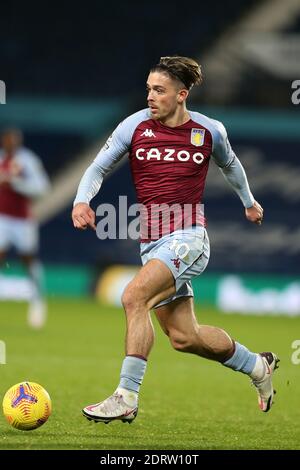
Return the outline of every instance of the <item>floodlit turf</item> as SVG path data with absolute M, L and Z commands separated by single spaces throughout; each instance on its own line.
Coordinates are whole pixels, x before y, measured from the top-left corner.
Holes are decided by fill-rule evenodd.
M 10 427 L 1 413 L 0 420 L 0 449 L 210 449 L 300 449 L 300 409 L 299 405 L 300 387 L 300 365 L 293 365 L 291 361 L 292 350 L 291 343 L 296 339 L 300 339 L 300 318 L 221 315 L 212 310 L 197 309 L 202 323 L 217 325 L 224 328 L 236 339 L 256 351 L 269 350 L 277 351 L 281 359 L 279 370 L 275 373 L 274 382 L 278 392 L 274 406 L 269 413 L 263 413 L 258 409 L 255 392 L 247 377 L 212 362 L 172 350 L 167 339 L 160 331 L 156 321 L 156 342 L 150 358 L 142 389 L 138 419 L 130 425 L 117 422 L 107 425 L 89 422 L 81 416 L 81 407 L 105 399 L 116 388 L 123 354 L 125 324 L 122 310 L 102 306 L 91 300 L 53 300 L 49 303 L 50 316 L 47 327 L 42 331 L 31 331 L 26 324 L 26 305 L 21 303 L 0 303 L 0 340 L 5 341 L 7 349 L 7 365 L 0 365 L 0 395 L 1 401 L 7 389 L 15 383 L 26 380 L 40 383 L 49 391 L 53 404 L 53 413 L 46 424 L 37 430 L 25 432 L 16 430 Z

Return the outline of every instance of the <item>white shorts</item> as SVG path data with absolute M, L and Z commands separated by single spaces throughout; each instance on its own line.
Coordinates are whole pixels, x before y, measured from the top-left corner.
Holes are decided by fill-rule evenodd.
M 182 230 L 178 230 L 159 239 L 148 243 L 141 243 L 141 257 L 143 265 L 152 259 L 159 259 L 167 265 L 173 274 L 175 281 L 176 293 L 171 297 L 159 303 L 156 307 L 169 303 L 180 297 L 193 296 L 193 291 L 191 283 L 191 279 L 201 274 L 205 269 L 209 261 L 210 251 L 209 239 L 205 228 L 198 226 Z
M 26 219 L 22 219 L 0 214 L 0 251 L 6 251 L 13 246 L 20 255 L 33 255 L 38 251 L 39 239 L 38 229 L 37 225 L 34 221 Z

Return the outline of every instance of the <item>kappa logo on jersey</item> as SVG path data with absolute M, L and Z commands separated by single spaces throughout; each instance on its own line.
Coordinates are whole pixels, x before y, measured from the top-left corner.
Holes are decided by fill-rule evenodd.
M 141 136 L 150 137 L 156 137 L 153 131 L 151 130 L 153 129 L 146 129 L 141 135 Z
M 195 146 L 202 146 L 204 142 L 205 133 L 205 129 L 192 128 L 191 133 L 191 143 Z

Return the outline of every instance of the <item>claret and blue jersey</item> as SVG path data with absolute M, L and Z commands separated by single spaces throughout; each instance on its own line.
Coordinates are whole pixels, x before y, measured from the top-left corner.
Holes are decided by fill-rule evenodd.
M 245 207 L 251 207 L 254 200 L 249 188 L 243 168 L 234 153 L 228 140 L 225 128 L 221 123 L 197 112 L 188 111 L 190 118 L 186 123 L 176 127 L 169 127 L 151 118 L 151 111 L 147 108 L 128 117 L 117 127 L 86 172 L 81 181 L 75 201 L 89 203 L 91 199 L 99 190 L 104 177 L 124 155 L 128 154 L 138 202 L 149 211 L 153 206 L 177 204 L 181 206 L 188 204 L 192 205 L 193 211 L 191 223 L 196 224 L 197 208 L 202 201 L 205 184 L 209 163 L 211 156 L 240 197 Z M 172 225 L 170 231 L 175 230 Z M 151 216 L 148 223 L 151 224 Z

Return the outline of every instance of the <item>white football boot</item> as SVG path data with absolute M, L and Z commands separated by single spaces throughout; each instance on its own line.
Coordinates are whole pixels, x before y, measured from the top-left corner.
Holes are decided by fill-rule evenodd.
M 87 406 L 82 411 L 83 415 L 90 421 L 108 423 L 115 420 L 119 420 L 130 423 L 134 420 L 138 413 L 137 394 L 121 388 L 118 388 L 113 394 L 105 400 L 96 404 Z M 126 402 L 124 396 L 126 396 Z
M 272 381 L 272 377 L 274 372 L 278 367 L 279 359 L 274 353 L 270 352 L 261 352 L 260 355 L 264 364 L 264 373 L 261 379 L 257 380 L 252 380 L 253 385 L 256 387 L 258 398 L 258 404 L 261 411 L 265 412 L 269 411 L 273 403 L 273 397 L 276 392 L 273 388 Z

